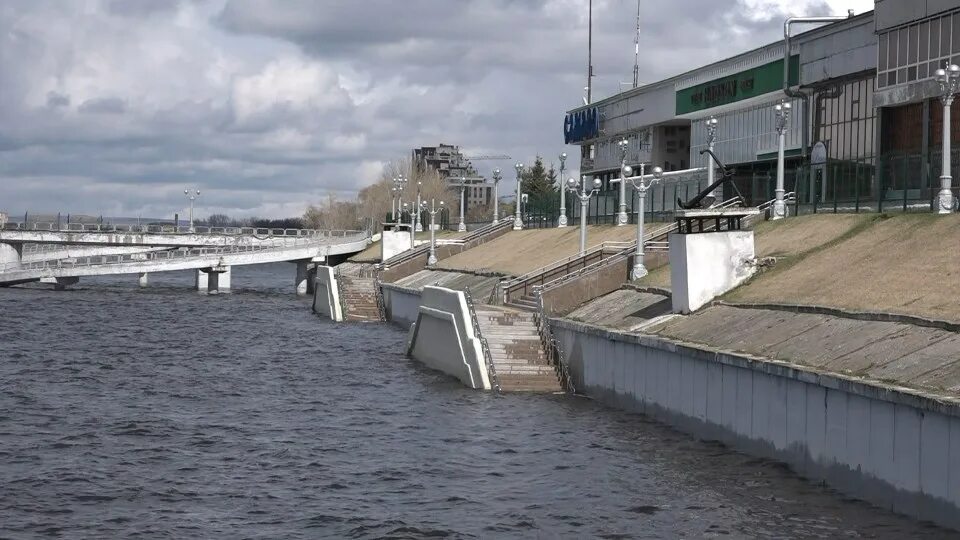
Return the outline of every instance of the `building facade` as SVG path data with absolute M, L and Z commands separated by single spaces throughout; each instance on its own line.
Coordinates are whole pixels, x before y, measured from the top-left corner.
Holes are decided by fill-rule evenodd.
M 484 177 L 477 174 L 470 162 L 460 151 L 458 146 L 441 143 L 437 146 L 414 148 L 411 153 L 411 164 L 417 170 L 423 172 L 431 170 L 436 171 L 441 178 L 447 180 L 454 190 L 458 190 L 461 184 L 465 185 L 464 191 L 465 203 L 468 210 L 477 207 L 492 207 L 493 201 L 493 185 Z
M 581 146 L 581 173 L 602 179 L 604 188 L 589 211 L 601 222 L 615 208 L 617 187 L 608 181 L 619 176 L 620 140 L 628 139 L 627 164 L 661 167 L 666 171 L 707 166 L 707 119 L 717 118 L 714 151 L 733 176 L 735 188 L 725 187 L 724 198 L 740 195 L 753 206 L 774 198 L 778 139 L 774 106 L 789 101 L 792 112 L 785 136 L 786 189 L 797 193 L 796 211 L 848 211 L 929 208 L 937 192 L 942 140 L 942 109 L 939 86 L 932 74 L 946 62 L 960 64 L 960 0 L 877 0 L 875 11 L 845 18 L 793 36 L 788 45 L 782 40 L 567 112 L 564 125 L 565 141 Z M 705 176 L 692 174 L 687 178 L 668 181 L 654 188 L 646 210 L 653 213 L 673 211 L 677 199 L 704 187 Z M 960 138 L 960 105 L 954 102 L 951 131 L 953 142 Z M 954 177 L 960 170 L 960 159 L 953 159 Z

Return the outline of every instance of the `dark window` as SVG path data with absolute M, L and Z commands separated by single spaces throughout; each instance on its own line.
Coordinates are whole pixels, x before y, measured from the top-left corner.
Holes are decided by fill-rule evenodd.
M 952 18 L 952 24 L 953 44 L 952 53 L 960 53 L 960 13 L 955 13 Z
M 918 25 L 913 25 L 909 27 L 908 50 L 908 59 L 909 63 L 916 63 L 918 60 Z
M 937 59 L 940 55 L 940 23 L 939 19 L 934 19 L 930 21 L 930 48 L 929 59 Z
M 887 57 L 888 33 L 884 33 L 879 36 L 878 53 L 878 70 L 882 72 L 887 70 Z
M 907 79 L 909 81 L 913 81 L 917 80 L 917 68 L 916 66 L 912 66 L 908 68 Z
M 951 36 L 951 18 L 949 16 L 941 18 L 941 39 L 940 56 L 946 56 L 950 54 Z
M 925 63 L 918 65 L 918 79 L 923 79 L 928 77 L 928 67 L 926 63 Z
M 898 57 L 896 67 L 904 66 L 907 62 L 908 56 L 908 45 L 909 41 L 908 32 L 908 28 L 904 27 L 899 30 L 898 43 Z
M 890 32 L 888 51 L 888 60 L 887 69 L 894 69 L 897 65 L 897 61 L 898 39 L 899 33 L 895 30 Z
M 922 22 L 919 27 L 919 61 L 923 62 L 929 59 L 929 22 Z
M 902 68 L 897 71 L 897 80 L 898 84 L 902 84 L 906 82 L 907 82 L 907 70 L 906 68 Z

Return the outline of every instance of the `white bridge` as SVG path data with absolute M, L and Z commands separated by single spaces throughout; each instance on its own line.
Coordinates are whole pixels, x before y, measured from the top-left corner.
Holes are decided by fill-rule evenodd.
M 148 272 L 195 269 L 197 289 L 213 291 L 230 289 L 231 266 L 288 261 L 297 263 L 295 284 L 298 294 L 307 292 L 312 263 L 330 263 L 330 257 L 344 256 L 361 251 L 371 242 L 369 233 L 362 231 L 339 231 L 218 227 L 128 226 L 109 226 L 72 224 L 62 227 L 52 223 L 24 224 L 6 223 L 0 231 L 0 287 L 38 281 L 52 283 L 61 288 L 77 282 L 80 277 L 122 274 L 139 274 L 141 285 L 146 285 Z

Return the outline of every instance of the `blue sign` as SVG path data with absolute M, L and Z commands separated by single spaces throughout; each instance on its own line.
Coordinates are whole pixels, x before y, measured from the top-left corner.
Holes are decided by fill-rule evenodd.
M 599 137 L 599 115 L 597 106 L 566 114 L 564 124 L 564 134 L 565 144 L 569 144 L 579 142 L 588 139 Z

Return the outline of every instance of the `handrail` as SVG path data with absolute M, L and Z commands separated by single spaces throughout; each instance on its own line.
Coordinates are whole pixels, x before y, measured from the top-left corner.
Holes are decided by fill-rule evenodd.
M 297 237 L 345 237 L 367 232 L 358 230 L 296 229 L 194 226 L 191 230 L 190 226 L 168 225 L 132 225 L 102 224 L 43 222 L 5 222 L 0 230 L 9 231 L 42 232 L 89 232 L 112 233 L 140 233 L 182 235 L 192 234 L 236 236 L 240 235 L 261 236 Z
M 492 388 L 499 393 L 502 391 L 496 372 L 489 346 L 481 331 L 473 300 L 467 286 L 464 291 L 464 295 L 466 303 L 471 319 L 474 332 L 481 344 L 481 347 L 488 373 L 488 377 Z
M 461 238 L 449 239 L 444 245 L 463 245 L 482 237 L 490 233 L 510 225 L 512 222 L 506 219 L 502 219 L 499 223 L 486 225 L 476 230 Z M 409 261 L 429 251 L 430 243 L 425 243 L 397 254 L 390 258 L 380 263 L 383 268 L 386 269 Z
M 558 370 L 562 387 L 571 393 L 575 393 L 575 388 L 570 375 L 569 368 L 563 360 L 563 354 L 562 347 L 556 339 L 552 332 L 546 313 L 541 290 L 536 289 L 537 305 L 537 310 L 534 312 L 533 317 L 535 323 L 541 340 L 541 345 L 547 358 L 554 363 L 554 368 Z
M 112 255 L 96 255 L 66 259 L 52 259 L 28 262 L 16 262 L 6 263 L 0 266 L 0 273 L 5 272 L 9 269 L 13 271 L 47 270 L 54 269 L 117 265 L 132 263 L 141 264 L 148 261 L 158 261 L 163 262 L 172 260 L 196 258 L 242 253 L 277 251 L 288 249 L 328 245 L 309 238 L 303 239 L 293 239 L 292 243 L 288 240 L 281 243 L 249 244 L 226 246 L 218 246 L 183 248 L 160 251 L 150 251 Z
M 385 302 L 381 286 L 382 282 L 379 269 L 374 268 L 374 279 L 375 295 L 380 321 L 387 321 Z

